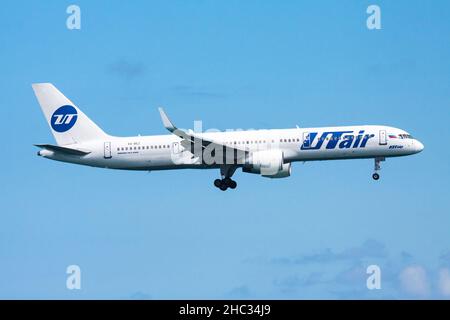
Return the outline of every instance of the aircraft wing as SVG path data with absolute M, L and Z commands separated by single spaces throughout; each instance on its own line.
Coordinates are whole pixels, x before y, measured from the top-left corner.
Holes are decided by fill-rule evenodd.
M 160 113 L 163 124 L 166 129 L 172 133 L 183 139 L 181 145 L 188 150 L 197 150 L 196 145 L 201 144 L 201 149 L 198 150 L 203 150 L 207 147 L 216 149 L 217 148 L 224 148 L 224 152 L 228 154 L 232 152 L 239 151 L 234 153 L 238 159 L 244 157 L 248 152 L 247 150 L 217 142 L 210 139 L 205 139 L 201 134 L 195 133 L 191 130 L 186 131 L 178 128 L 173 124 L 166 114 L 162 108 L 158 108 Z M 194 148 L 191 147 L 194 146 Z

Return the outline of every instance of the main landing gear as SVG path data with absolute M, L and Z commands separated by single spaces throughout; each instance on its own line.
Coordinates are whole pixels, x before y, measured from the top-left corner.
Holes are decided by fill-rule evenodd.
M 234 189 L 238 186 L 237 185 L 236 181 L 235 181 L 230 178 L 226 178 L 222 179 L 216 179 L 214 182 L 214 186 L 215 186 L 221 190 L 226 192 L 227 188 Z
M 381 161 L 385 161 L 385 158 L 375 158 L 374 161 L 374 171 L 375 171 L 372 176 L 373 179 L 375 180 L 379 180 L 380 176 L 378 172 L 379 171 L 381 170 L 381 166 L 380 163 Z
M 224 166 L 226 167 L 221 167 L 221 173 L 222 179 L 215 179 L 214 182 L 214 186 L 218 188 L 223 191 L 225 191 L 229 188 L 234 190 L 237 186 L 237 185 L 236 181 L 232 180 L 231 178 L 234 173 L 236 169 L 236 167 L 230 166 Z

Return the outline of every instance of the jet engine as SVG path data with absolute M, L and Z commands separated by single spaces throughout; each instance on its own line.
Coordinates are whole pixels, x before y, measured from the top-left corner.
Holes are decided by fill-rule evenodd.
M 276 178 L 282 178 L 289 177 L 291 173 L 291 163 L 284 163 L 283 152 L 280 150 L 265 150 L 251 153 L 248 158 L 247 158 L 242 170 L 247 173 L 261 174 L 263 177 Z

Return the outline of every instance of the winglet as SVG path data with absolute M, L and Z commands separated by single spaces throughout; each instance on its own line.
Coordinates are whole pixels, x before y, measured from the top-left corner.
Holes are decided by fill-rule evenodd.
M 159 107 L 158 110 L 159 110 L 162 121 L 165 128 L 171 132 L 173 132 L 177 129 L 170 120 L 167 115 L 164 111 L 163 108 Z

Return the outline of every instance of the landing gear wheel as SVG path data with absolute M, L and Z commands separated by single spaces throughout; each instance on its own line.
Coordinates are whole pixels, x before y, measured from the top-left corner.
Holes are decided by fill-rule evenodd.
M 228 177 L 221 180 L 222 179 L 215 179 L 214 182 L 214 186 L 218 188 L 223 191 L 227 190 L 227 188 L 234 189 L 238 186 L 237 185 L 236 181 L 232 180 L 232 179 Z
M 232 189 L 235 189 L 237 187 L 237 183 L 233 180 L 231 178 L 227 177 L 222 180 L 222 183 L 226 186 Z
M 224 165 L 220 167 L 220 175 L 223 179 L 217 179 L 213 182 L 215 186 L 223 191 L 227 190 L 227 188 L 234 189 L 237 187 L 237 183 L 233 180 L 231 178 L 235 172 L 238 166 L 234 165 Z
M 225 191 L 227 190 L 228 186 L 226 184 L 222 183 L 219 187 L 220 190 Z
M 215 179 L 214 182 L 214 186 L 218 188 L 220 188 L 222 184 L 222 180 L 218 179 Z
M 374 159 L 374 171 L 375 171 L 372 176 L 373 179 L 375 180 L 379 180 L 380 176 L 377 172 L 381 169 L 381 167 L 380 163 L 383 161 L 385 161 L 385 158 L 379 157 L 378 157 Z

